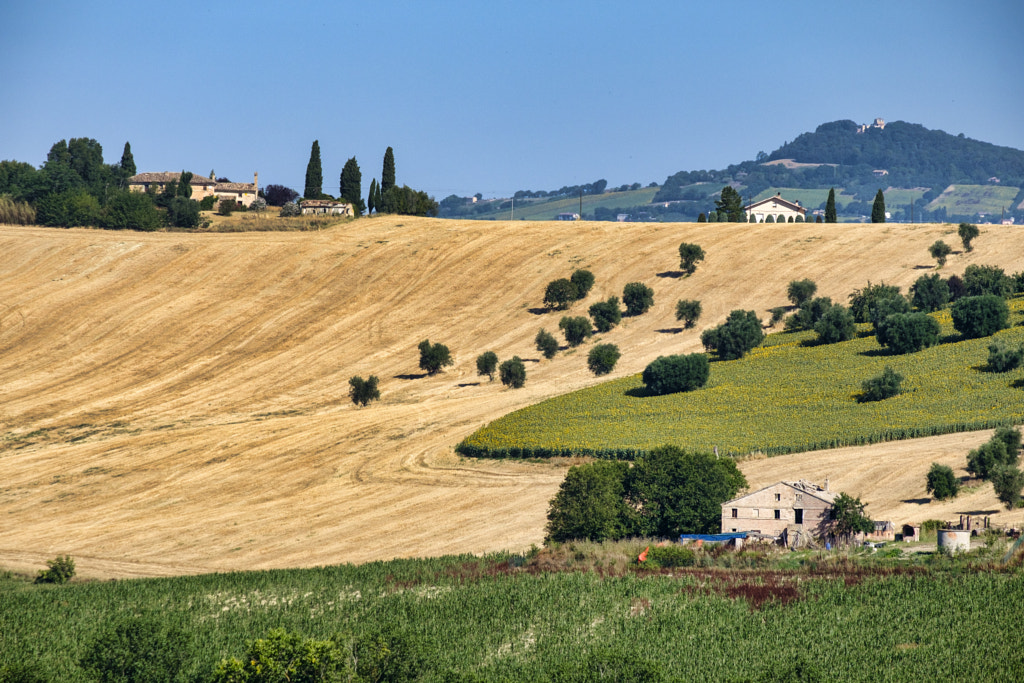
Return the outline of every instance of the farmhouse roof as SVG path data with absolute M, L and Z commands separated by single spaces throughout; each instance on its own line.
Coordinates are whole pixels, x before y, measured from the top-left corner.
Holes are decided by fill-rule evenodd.
M 223 191 L 252 192 L 256 192 L 256 185 L 252 183 L 235 183 L 230 182 L 226 183 L 217 183 L 214 190 L 218 192 Z
M 799 202 L 795 202 L 782 198 L 780 194 L 775 195 L 753 203 L 743 208 L 744 210 L 749 211 L 773 201 L 797 212 L 806 213 L 806 209 L 799 204 Z
M 345 202 L 331 200 L 313 199 L 304 199 L 299 203 L 303 207 L 331 207 L 343 205 Z
M 160 183 L 176 182 L 180 180 L 181 172 L 148 172 L 138 174 L 129 178 L 129 184 Z M 193 175 L 190 184 L 194 186 L 200 185 L 201 186 L 216 185 L 216 181 L 206 177 L 197 175 Z
M 761 492 L 781 485 L 785 485 L 795 489 L 800 492 L 808 494 L 817 498 L 831 505 L 834 502 L 835 494 L 820 486 L 808 481 L 802 479 L 794 482 L 781 481 L 761 488 L 756 491 L 743 495 L 723 503 L 723 507 L 737 502 Z

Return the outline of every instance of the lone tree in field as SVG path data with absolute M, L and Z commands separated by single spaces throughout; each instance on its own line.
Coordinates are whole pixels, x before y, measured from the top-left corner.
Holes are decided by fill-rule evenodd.
M 568 278 L 560 278 L 549 283 L 546 288 L 543 302 L 546 306 L 555 310 L 564 310 L 568 308 L 570 304 L 578 298 L 578 292 L 576 286 Z
M 686 355 L 661 356 L 647 366 L 642 373 L 642 380 L 648 392 L 655 395 L 661 395 L 693 390 L 705 386 L 709 376 L 709 362 L 706 354 L 695 353 Z
M 793 305 L 799 307 L 803 306 L 805 302 L 809 301 L 817 291 L 817 286 L 815 282 L 809 279 L 795 280 L 790 282 L 787 288 L 787 297 Z
M 993 372 L 1001 373 L 1011 371 L 1024 364 L 1024 343 L 1015 348 L 1004 341 L 1000 339 L 995 341 L 988 346 L 989 354 L 987 365 L 988 369 Z
M 379 186 L 381 193 L 385 192 L 395 186 L 396 182 L 396 176 L 394 155 L 392 147 L 388 146 L 386 150 L 383 161 L 382 176 L 381 182 Z
M 837 223 L 837 217 L 835 197 L 835 193 L 834 188 L 830 188 L 826 204 L 824 223 Z
M 424 370 L 430 375 L 434 375 L 441 371 L 443 367 L 450 366 L 454 363 L 451 357 L 448 347 L 439 343 L 431 345 L 429 340 L 424 340 L 418 346 L 420 353 L 419 367 Z
M 961 486 L 959 479 L 955 475 L 952 469 L 948 466 L 936 463 L 932 463 L 926 479 L 926 489 L 928 493 L 933 495 L 936 500 L 944 500 L 957 497 Z
M 605 301 L 596 303 L 591 305 L 588 312 L 593 320 L 595 329 L 600 333 L 607 332 L 621 322 L 621 312 L 619 298 L 614 296 Z
M 717 327 L 704 330 L 701 335 L 701 341 L 705 349 L 715 351 L 722 360 L 733 360 L 741 358 L 750 350 L 760 344 L 764 336 L 759 319 L 754 311 L 733 310 L 729 315 L 726 321 Z
M 642 283 L 638 282 L 632 282 L 625 285 L 623 296 L 623 302 L 626 307 L 628 316 L 637 316 L 643 314 L 653 306 L 654 301 L 653 297 L 654 295 L 653 290 Z
M 888 366 L 885 366 L 882 374 L 864 381 L 862 385 L 862 393 L 857 397 L 857 401 L 862 403 L 878 401 L 893 397 L 901 393 L 901 384 L 904 377 Z
M 308 161 L 305 179 L 305 187 L 303 197 L 309 199 L 319 199 L 322 195 L 322 182 L 323 184 L 321 157 L 318 140 L 314 140 L 312 144 L 309 162 Z
M 538 351 L 547 359 L 553 358 L 556 354 L 559 346 L 556 338 L 545 330 L 541 329 L 535 337 L 535 344 Z
M 621 354 L 617 346 L 613 344 L 598 344 L 593 347 L 589 353 L 587 363 L 589 368 L 594 374 L 599 376 L 611 372 L 614 368 Z
M 952 251 L 951 247 L 941 240 L 938 240 L 929 247 L 929 253 L 937 262 L 939 268 L 945 265 L 948 256 Z
M 52 560 L 46 561 L 48 569 L 39 571 L 35 581 L 38 584 L 46 583 L 61 584 L 65 583 L 71 579 L 76 572 L 74 559 L 69 555 L 58 556 Z
M 514 389 L 523 387 L 526 380 L 526 371 L 524 363 L 518 356 L 514 356 L 512 359 L 504 361 L 499 368 L 500 381 L 504 385 Z
M 972 240 L 979 236 L 980 232 L 977 226 L 973 224 L 963 222 L 959 224 L 958 233 L 961 239 L 964 249 L 968 252 L 973 251 Z
M 705 259 L 705 251 L 698 245 L 685 242 L 679 245 L 680 267 L 686 275 L 691 275 L 695 272 L 697 263 Z
M 886 223 L 886 212 L 883 191 L 879 189 L 876 195 L 872 206 L 871 219 L 872 223 Z
M 356 216 L 362 215 L 365 209 L 365 204 L 361 195 L 361 172 L 355 157 L 353 157 L 346 161 L 346 162 L 340 175 L 339 186 L 341 198 L 352 205 Z
M 375 376 L 371 375 L 367 380 L 363 380 L 360 376 L 353 376 L 349 381 L 349 396 L 354 404 L 362 406 L 366 406 L 370 401 L 379 400 L 380 394 L 378 387 L 379 379 Z
M 573 272 L 570 277 L 570 281 L 576 289 L 576 299 L 581 300 L 586 297 L 593 285 L 595 280 L 594 276 L 589 270 L 579 269 Z
M 477 357 L 476 361 L 477 373 L 481 376 L 488 376 L 489 381 L 493 381 L 497 366 L 498 359 L 496 354 L 492 351 L 488 351 Z
M 676 321 L 684 321 L 684 327 L 688 329 L 694 327 L 702 312 L 701 302 L 697 300 L 681 300 L 677 302 L 676 311 Z
M 584 342 L 587 338 L 593 334 L 593 330 L 590 321 L 584 317 L 574 317 L 564 316 L 559 323 L 559 327 L 562 331 L 569 346 L 573 347 L 578 346 Z

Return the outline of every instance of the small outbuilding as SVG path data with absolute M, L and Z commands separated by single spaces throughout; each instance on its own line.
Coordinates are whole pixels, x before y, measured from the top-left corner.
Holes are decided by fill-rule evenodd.
M 795 221 L 798 215 L 804 220 L 807 212 L 806 208 L 802 207 L 799 201 L 791 201 L 781 197 L 781 192 L 776 195 L 753 203 L 744 207 L 748 217 L 753 216 L 758 223 L 764 222 L 768 216 L 772 216 L 775 223 L 788 222 L 791 217 Z
M 351 204 L 332 200 L 312 200 L 308 199 L 302 201 L 300 205 L 302 215 L 330 215 L 353 216 L 353 208 Z

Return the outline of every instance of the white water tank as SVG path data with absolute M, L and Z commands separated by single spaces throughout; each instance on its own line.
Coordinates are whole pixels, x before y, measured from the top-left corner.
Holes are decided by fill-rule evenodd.
M 937 531 L 937 548 L 940 550 L 945 549 L 948 553 L 966 552 L 970 550 L 970 542 L 971 532 L 966 530 L 952 530 L 944 529 Z

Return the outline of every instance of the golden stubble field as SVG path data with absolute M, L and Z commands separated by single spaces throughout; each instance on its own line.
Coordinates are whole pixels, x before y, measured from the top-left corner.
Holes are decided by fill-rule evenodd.
M 565 473 L 566 463 L 472 461 L 455 456 L 453 446 L 478 427 L 512 410 L 598 381 L 585 368 L 586 347 L 546 361 L 534 350 L 533 338 L 541 326 L 555 333 L 560 313 L 537 313 L 546 283 L 584 266 L 596 274 L 596 287 L 569 313 L 583 316 L 591 303 L 620 293 L 629 281 L 643 281 L 655 290 L 654 310 L 602 336 L 624 351 L 614 377 L 637 372 L 659 355 L 698 350 L 700 328 L 720 322 L 734 308 L 765 310 L 786 303 L 785 286 L 793 279 L 812 277 L 821 294 L 840 301 L 870 279 L 907 286 L 933 265 L 926 248 L 938 238 L 959 246 L 954 225 L 779 225 L 480 222 L 385 217 L 355 221 L 325 231 L 221 234 L 138 233 L 3 226 L 0 234 L 0 566 L 33 570 L 57 554 L 72 554 L 83 576 L 141 576 L 357 562 L 403 557 L 525 548 L 542 541 L 547 504 Z M 754 487 L 782 479 L 830 477 L 832 487 L 861 496 L 873 516 L 899 522 L 996 511 L 1000 521 L 1022 521 L 1022 511 L 1003 513 L 988 485 L 946 504 L 924 503 L 924 474 L 932 461 L 950 464 L 962 474 L 966 451 L 989 438 L 985 432 L 746 461 L 742 466 Z M 974 253 L 953 255 L 942 273 L 960 273 L 968 263 L 996 264 L 1011 272 L 1024 269 L 1024 228 L 983 225 Z M 512 391 L 475 375 L 475 357 L 485 350 L 527 358 L 527 387 Z M 426 338 L 449 345 L 457 363 L 436 377 L 419 377 L 417 343 Z M 348 379 L 356 374 L 381 378 L 382 401 L 359 410 L 347 400 Z M 680 241 L 699 242 L 709 255 L 692 278 L 674 278 Z M 701 299 L 705 311 L 699 328 L 678 333 L 673 308 L 679 298 Z

